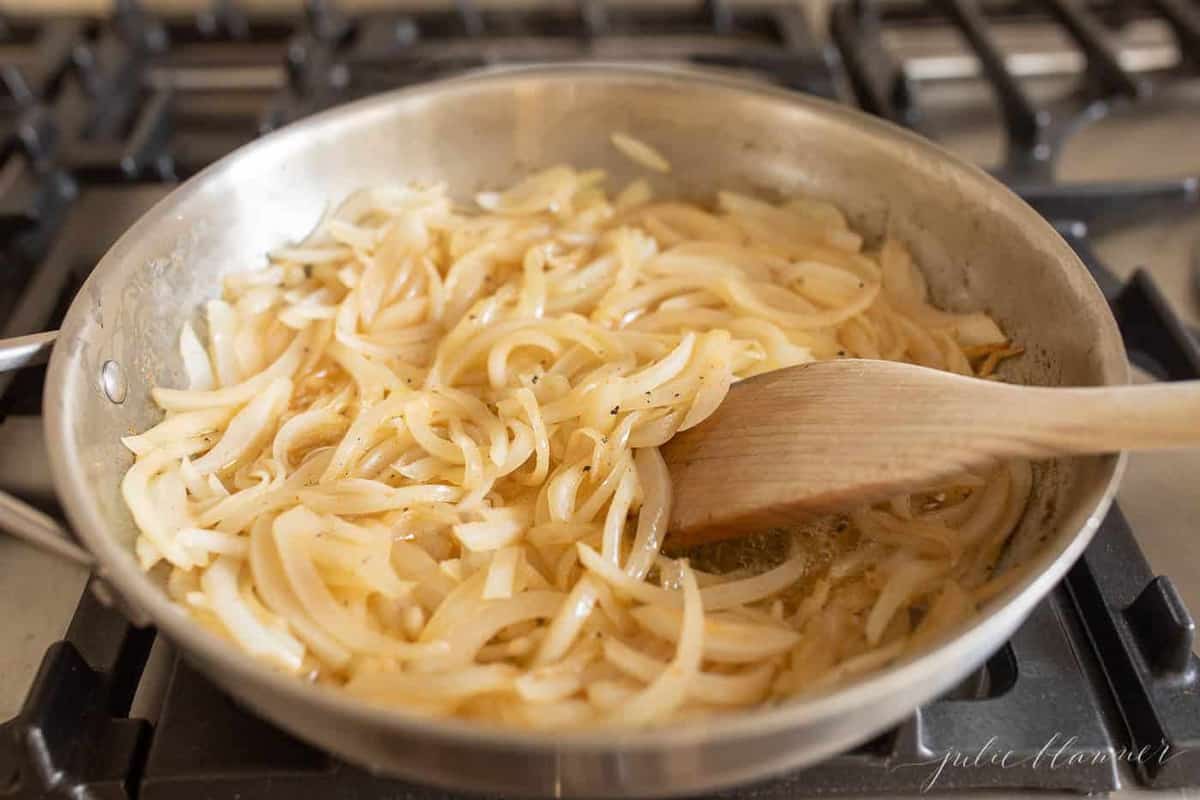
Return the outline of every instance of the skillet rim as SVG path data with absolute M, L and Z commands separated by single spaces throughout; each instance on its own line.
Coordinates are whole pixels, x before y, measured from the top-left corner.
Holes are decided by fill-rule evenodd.
M 402 709 L 374 706 L 335 689 L 311 685 L 269 667 L 191 621 L 138 566 L 127 548 L 105 533 L 105 521 L 87 487 L 87 477 L 72 441 L 70 412 L 87 380 L 71 380 L 83 348 L 72 345 L 94 324 L 89 299 L 110 273 L 118 273 L 132 242 L 174 213 L 176 206 L 265 149 L 353 117 L 382 112 L 389 105 L 480 84 L 511 82 L 529 78 L 560 80 L 624 79 L 645 84 L 686 85 L 707 91 L 745 93 L 852 125 L 865 135 L 913 148 L 988 190 L 1022 220 L 1030 235 L 1057 254 L 1061 269 L 1077 271 L 1093 301 L 1102 304 L 1101 330 L 1093 331 L 1101 345 L 1126 355 L 1114 318 L 1086 267 L 1048 222 L 1009 189 L 982 170 L 912 132 L 840 104 L 743 79 L 678 68 L 616 62 L 565 62 L 556 64 L 490 68 L 374 95 L 307 117 L 242 146 L 190 178 L 161 199 L 114 243 L 84 282 L 68 310 L 61 329 L 65 345 L 54 349 L 47 374 L 43 414 L 51 470 L 57 494 L 76 533 L 97 561 L 96 571 L 135 612 L 146 615 L 186 657 L 194 651 L 222 670 L 221 685 L 241 684 L 254 691 L 263 683 L 280 700 L 312 706 L 310 710 L 416 734 L 524 751 L 653 751 L 763 735 L 833 717 L 930 681 L 928 676 L 965 673 L 1004 642 L 986 643 L 997 617 L 1018 617 L 1016 628 L 1082 554 L 1111 505 L 1126 462 L 1125 453 L 1101 457 L 1107 476 L 1101 497 L 1078 531 L 1054 554 L 1043 549 L 1025 564 L 1027 576 L 990 601 L 969 623 L 921 653 L 824 694 L 721 718 L 716 724 L 703 721 L 674 723 L 663 728 L 542 732 L 406 714 Z M 1129 382 L 1127 361 L 1115 377 L 1107 386 Z M 937 692 L 931 691 L 909 706 L 915 708 Z

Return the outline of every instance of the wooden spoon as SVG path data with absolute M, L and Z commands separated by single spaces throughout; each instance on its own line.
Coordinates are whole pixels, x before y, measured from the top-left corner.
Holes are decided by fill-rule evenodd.
M 661 448 L 674 483 L 674 500 L 667 541 L 675 548 L 787 526 L 812 515 L 845 510 L 937 485 L 969 468 L 980 467 L 1006 457 L 1040 458 L 1058 455 L 1103 453 L 1129 449 L 1179 448 L 1200 445 L 1200 381 L 1138 386 L 1083 388 L 1041 388 L 999 383 L 896 362 L 844 359 L 807 364 L 760 375 L 735 384 L 718 410 L 703 423 L 676 436 Z

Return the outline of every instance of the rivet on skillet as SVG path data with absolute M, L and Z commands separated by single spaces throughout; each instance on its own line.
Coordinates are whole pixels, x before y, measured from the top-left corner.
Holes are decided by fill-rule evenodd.
M 120 364 L 112 360 L 108 360 L 102 366 L 100 374 L 100 382 L 105 394 L 110 401 L 117 404 L 123 403 L 127 394 L 127 384 Z

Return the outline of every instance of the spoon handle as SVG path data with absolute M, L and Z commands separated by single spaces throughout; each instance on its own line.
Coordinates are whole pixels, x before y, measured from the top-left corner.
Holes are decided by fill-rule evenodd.
M 675 436 L 661 448 L 675 488 L 669 534 L 677 542 L 694 543 L 792 523 L 815 514 L 833 513 L 941 485 L 966 471 L 985 469 L 1005 458 L 1041 459 L 1061 456 L 1200 446 L 1200 381 L 1145 385 L 1072 388 L 1027 386 L 988 381 L 901 363 L 847 359 L 822 362 L 766 373 L 737 383 L 719 409 L 702 423 Z
M 976 408 L 974 413 L 983 416 L 995 414 L 995 418 L 983 426 L 994 429 L 1007 424 L 1014 425 L 1011 436 L 1027 441 L 1031 447 L 1029 454 L 1086 454 L 1127 450 L 1184 448 L 1200 446 L 1200 381 L 1179 382 L 1119 387 L 1075 388 L 1040 388 L 1003 386 L 996 403 Z

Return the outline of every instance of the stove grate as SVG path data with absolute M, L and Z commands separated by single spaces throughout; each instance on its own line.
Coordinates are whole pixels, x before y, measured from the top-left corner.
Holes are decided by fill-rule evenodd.
M 1195 38 L 1200 32 L 1200 11 L 1184 0 L 1156 0 L 1148 4 L 1117 3 L 1084 3 L 1079 0 L 1029 0 L 1025 2 L 986 3 L 975 0 L 949 0 L 885 2 L 881 0 L 843 0 L 832 7 L 831 30 L 858 104 L 869 112 L 920 131 L 922 126 L 921 90 L 902 62 L 889 51 L 886 34 L 890 28 L 953 25 L 978 63 L 1000 113 L 1007 141 L 1002 163 L 992 171 L 1051 219 L 1080 221 L 1093 224 L 1117 221 L 1126 223 L 1169 205 L 1200 203 L 1200 183 L 1195 175 L 1175 179 L 1064 185 L 1055 181 L 1055 167 L 1068 139 L 1085 126 L 1150 98 L 1158 87 L 1197 73 Z M 1040 11 L 1058 22 L 1085 58 L 1077 90 L 1052 102 L 1038 102 L 1027 84 L 1013 70 L 994 33 L 995 24 L 1019 22 Z M 1158 15 L 1172 29 L 1181 55 L 1177 66 L 1144 74 L 1126 69 L 1114 42 L 1116 31 L 1132 17 L 1128 7 L 1136 5 L 1138 14 Z
M 1123 283 L 1094 256 L 1090 236 L 1104 224 L 1197 202 L 1198 178 L 1065 186 L 1054 181 L 1054 164 L 1067 136 L 1101 115 L 1145 101 L 1159 86 L 1197 73 L 1200 14 L 1190 0 L 1145 0 L 1132 11 L 1120 3 L 1049 0 L 1019 2 L 842 0 L 832 7 L 829 45 L 794 3 L 705 1 L 692 6 L 619 5 L 598 0 L 503 11 L 461 0 L 448 10 L 347 14 L 327 0 L 308 0 L 303 17 L 251 15 L 229 0 L 217 0 L 194 17 L 155 16 L 130 0 L 121 0 L 112 19 L 0 19 L 0 316 L 7 336 L 51 326 L 94 262 L 129 221 L 114 209 L 144 209 L 170 186 L 262 132 L 351 98 L 480 66 L 584 58 L 680 63 L 755 75 L 783 86 L 857 103 L 873 113 L 922 130 L 922 87 L 886 43 L 892 26 L 951 25 L 960 33 L 994 95 L 1007 136 L 1006 156 L 996 171 L 1054 223 L 1085 260 L 1111 303 L 1133 359 L 1164 380 L 1200 378 L 1200 350 L 1144 272 Z M 1153 578 L 1120 512 L 1111 513 L 1077 566 L 1004 649 L 954 691 L 860 748 L 783 779 L 726 793 L 727 798 L 785 798 L 804 794 L 897 793 L 934 789 L 1035 788 L 1102 792 L 1119 786 L 1122 755 L 1145 748 L 1168 757 L 1135 759 L 1137 781 L 1158 788 L 1200 783 L 1200 732 L 1193 622 L 1166 578 Z M 161 713 L 153 726 L 129 715 L 154 634 L 133 629 L 86 592 L 64 641 L 49 649 L 23 711 L 0 728 L 0 797 L 201 798 L 218 793 L 253 798 L 326 793 L 340 797 L 445 797 L 443 793 L 371 776 L 291 738 L 242 710 L 180 660 L 174 663 Z M 1010 67 L 993 33 L 997 21 L 1054 18 L 1085 58 L 1078 91 L 1050 105 L 1040 104 Z M 1113 47 L 1112 31 L 1135 15 L 1158 15 L 1171 28 L 1184 56 L 1178 65 L 1149 75 L 1128 71 Z M 35 413 L 41 399 L 35 374 L 27 373 L 11 385 L 0 375 L 0 412 Z M 947 752 L 974 761 L 968 766 L 935 772 Z M 1012 751 L 1006 766 L 990 757 Z

